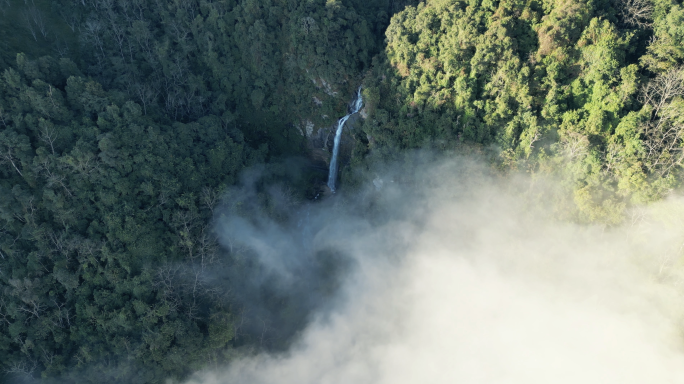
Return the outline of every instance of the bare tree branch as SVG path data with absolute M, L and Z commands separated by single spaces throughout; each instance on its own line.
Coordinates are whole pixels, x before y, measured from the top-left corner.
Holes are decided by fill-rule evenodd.
M 622 16 L 623 21 L 630 26 L 642 28 L 652 28 L 652 16 L 654 8 L 653 4 L 651 0 L 619 0 L 617 5 Z
M 684 96 L 684 66 L 670 70 L 656 77 L 642 88 L 641 98 L 645 105 L 649 105 L 652 109 L 652 115 L 650 120 L 641 126 L 643 140 L 642 141 L 646 151 L 646 166 L 649 171 L 662 177 L 669 175 L 675 167 L 681 166 L 684 162 L 684 153 L 683 149 L 684 139 L 684 120 L 679 109 L 674 102 Z

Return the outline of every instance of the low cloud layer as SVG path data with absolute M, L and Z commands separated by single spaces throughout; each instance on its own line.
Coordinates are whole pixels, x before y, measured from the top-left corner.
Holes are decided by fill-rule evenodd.
M 365 191 L 355 196 L 340 195 L 302 209 L 306 214 L 305 227 L 270 223 L 250 225 L 227 218 L 219 230 L 235 233 L 239 228 L 247 246 L 259 245 L 255 255 L 276 276 L 280 267 L 283 281 L 308 278 L 288 266 L 303 264 L 302 260 L 277 260 L 305 254 L 307 249 L 336 249 L 355 265 L 345 276 L 338 291 L 315 315 L 287 352 L 258 355 L 242 359 L 224 369 L 196 374 L 187 384 L 249 383 L 254 384 L 306 384 L 509 383 L 513 384 L 556 383 L 684 383 L 684 349 L 680 261 L 684 230 L 684 203 L 675 199 L 636 211 L 622 228 L 589 227 L 556 221 L 549 203 L 522 192 L 527 182 L 489 176 L 477 165 L 461 160 L 446 162 L 419 162 L 372 173 Z

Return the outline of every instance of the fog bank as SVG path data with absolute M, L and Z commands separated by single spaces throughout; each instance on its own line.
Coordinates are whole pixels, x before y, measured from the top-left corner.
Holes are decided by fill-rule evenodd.
M 306 207 L 306 227 L 264 222 L 251 226 L 231 218 L 218 228 L 226 237 L 240 229 L 243 242 L 261 247 L 254 255 L 270 274 L 285 282 L 313 278 L 308 274 L 298 274 L 291 266 L 306 265 L 307 249 L 334 249 L 354 265 L 341 278 L 337 292 L 322 305 L 287 352 L 275 354 L 263 354 L 242 359 L 223 369 L 198 373 L 187 384 L 251 383 L 382 384 L 429 383 L 684 383 L 681 248 L 684 243 L 684 204 L 678 198 L 634 211 L 621 228 L 590 227 L 554 220 L 553 204 L 530 192 L 528 179 L 491 177 L 483 167 L 463 159 L 447 161 L 416 161 L 411 165 L 387 166 L 371 171 L 360 193 L 346 197 L 343 191 L 326 201 Z

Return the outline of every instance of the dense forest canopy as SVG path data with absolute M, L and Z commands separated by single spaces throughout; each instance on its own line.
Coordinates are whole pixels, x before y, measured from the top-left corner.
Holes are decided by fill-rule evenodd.
M 494 144 L 500 153 L 497 160 L 507 167 L 522 168 L 532 172 L 554 173 L 574 191 L 575 220 L 619 223 L 625 205 L 662 198 L 680 184 L 682 157 L 682 47 L 681 4 L 669 1 L 552 1 L 536 2 L 506 1 L 494 2 L 428 1 L 394 15 L 388 28 L 385 51 L 375 57 L 375 64 L 366 79 L 371 118 L 366 120 L 364 127 L 378 147 L 390 148 L 425 147 L 449 148 L 464 143 Z
M 243 170 L 258 164 L 270 163 L 268 177 L 285 181 L 294 199 L 313 198 L 312 186 L 325 178 L 313 171 L 292 179 L 277 165 L 284 157 L 310 157 L 312 130 L 329 128 L 345 111 L 350 94 L 362 83 L 365 109 L 351 136 L 353 147 L 342 176 L 352 186 L 354 170 L 407 149 L 426 148 L 447 153 L 465 151 L 484 152 L 500 172 L 522 171 L 555 177 L 569 193 L 558 197 L 565 219 L 609 225 L 621 222 L 626 206 L 661 199 L 680 186 L 684 127 L 684 6 L 675 0 L 430 0 L 426 1 L 362 0 L 80 0 L 0 0 L 0 363 L 1 379 L 9 382 L 33 379 L 122 382 L 164 382 L 167 378 L 180 379 L 209 364 L 222 363 L 251 348 L 277 348 L 247 335 L 237 339 L 238 305 L 206 271 L 232 265 L 236 251 L 219 246 L 211 225 L 218 206 L 227 205 L 225 191 L 237 183 Z M 273 192 L 259 191 L 259 204 L 276 217 Z M 274 310 L 293 311 L 288 299 L 269 292 Z M 283 328 L 292 333 L 303 318 L 282 314 Z

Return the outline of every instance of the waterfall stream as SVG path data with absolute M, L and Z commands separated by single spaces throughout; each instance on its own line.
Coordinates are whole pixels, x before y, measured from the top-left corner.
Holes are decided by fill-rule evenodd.
M 338 167 L 338 163 L 339 147 L 341 139 L 341 135 L 345 124 L 350 117 L 361 109 L 363 102 L 361 92 L 361 87 L 358 88 L 355 98 L 350 106 L 350 113 L 339 119 L 335 136 L 332 157 L 330 162 L 328 182 L 327 184 L 333 194 L 336 189 L 336 182 Z

